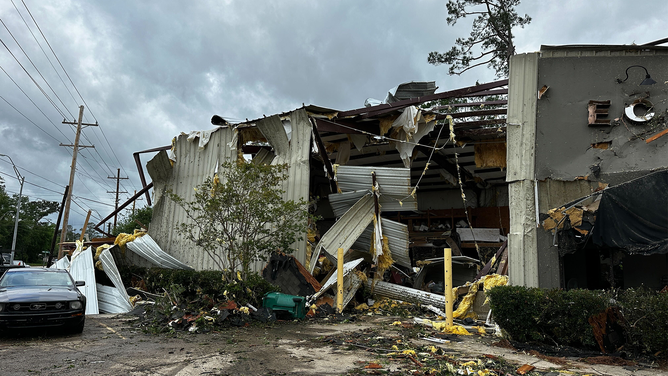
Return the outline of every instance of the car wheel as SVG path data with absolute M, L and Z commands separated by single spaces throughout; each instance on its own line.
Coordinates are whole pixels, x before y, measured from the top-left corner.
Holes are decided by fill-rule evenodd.
M 69 332 L 73 334 L 79 334 L 83 332 L 84 327 L 85 323 L 85 319 L 79 323 L 69 328 Z

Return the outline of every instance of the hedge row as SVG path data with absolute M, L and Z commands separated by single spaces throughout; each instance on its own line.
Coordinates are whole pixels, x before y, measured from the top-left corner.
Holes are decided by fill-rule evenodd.
M 622 313 L 616 324 L 625 350 L 640 354 L 647 354 L 668 358 L 668 293 L 651 291 L 646 289 L 631 289 L 615 291 L 564 290 L 546 290 L 516 286 L 500 286 L 489 290 L 488 295 L 495 322 L 515 340 L 524 342 L 532 341 L 586 348 L 596 350 L 601 349 L 594 336 L 594 331 L 589 321 L 590 317 L 610 311 Z
M 241 305 L 251 304 L 257 307 L 261 306 L 262 298 L 266 293 L 281 290 L 276 286 L 271 284 L 257 274 L 253 274 L 245 280 L 227 277 L 225 273 L 220 271 L 200 271 L 135 267 L 137 266 L 127 266 L 119 268 L 124 283 L 130 288 L 133 284 L 143 283 L 142 288 L 151 293 L 160 294 L 166 292 L 176 292 L 179 296 L 172 298 L 179 298 L 191 300 L 201 297 L 207 297 L 213 301 L 226 301 L 231 300 Z

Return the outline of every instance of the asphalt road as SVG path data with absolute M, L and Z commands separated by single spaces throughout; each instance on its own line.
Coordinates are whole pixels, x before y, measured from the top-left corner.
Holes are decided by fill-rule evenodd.
M 285 322 L 274 325 L 253 325 L 249 327 L 231 328 L 219 333 L 198 334 L 156 335 L 146 334 L 131 324 L 132 316 L 97 315 L 88 317 L 83 334 L 73 335 L 56 331 L 0 332 L 0 376 L 21 375 L 166 375 L 174 376 L 201 375 L 326 375 L 367 374 L 364 366 L 370 362 L 381 362 L 385 371 L 397 374 L 412 374 L 412 364 L 406 358 L 399 362 L 388 361 L 387 357 L 352 346 L 344 340 L 342 344 L 331 344 L 326 341 L 327 337 L 356 338 L 355 333 L 371 329 L 381 337 L 392 338 L 401 327 L 390 325 L 396 318 L 384 316 L 361 316 L 354 323 L 332 323 L 327 321 Z M 607 375 L 632 376 L 668 375 L 665 371 L 614 366 L 585 364 L 577 359 L 564 359 L 565 364 L 556 364 L 532 355 L 490 345 L 495 339 L 488 336 L 462 336 L 461 341 L 439 345 L 456 359 L 467 359 L 477 356 L 501 356 L 512 368 L 525 364 L 534 365 L 538 375 L 559 375 L 565 371 L 572 375 Z M 435 344 L 412 335 L 407 339 L 418 349 Z M 401 319 L 407 324 L 412 319 Z
M 253 326 L 246 328 L 231 328 L 225 332 L 193 335 L 185 333 L 174 336 L 146 334 L 128 322 L 131 317 L 108 315 L 88 316 L 84 332 L 79 335 L 72 335 L 52 330 L 0 333 L 0 375 L 180 375 L 266 375 L 301 374 L 339 375 L 354 367 L 354 363 L 370 357 L 366 354 L 340 350 L 323 343 L 318 338 L 344 330 L 358 330 L 359 326 L 355 324 L 327 325 L 315 329 L 302 323 L 285 323 L 271 327 Z

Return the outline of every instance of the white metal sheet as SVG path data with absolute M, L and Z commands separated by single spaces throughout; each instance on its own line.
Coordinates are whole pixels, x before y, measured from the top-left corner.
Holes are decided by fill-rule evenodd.
M 366 190 L 338 193 L 333 193 L 328 196 L 330 204 L 336 217 L 340 217 L 362 197 L 371 191 L 368 189 Z M 381 194 L 379 201 L 381 212 L 416 211 L 418 210 L 417 200 L 413 196 L 409 196 L 400 198 L 393 196 Z
M 66 255 L 51 265 L 49 268 L 54 269 L 61 269 L 68 270 L 70 267 L 70 262 Z
M 384 167 L 362 166 L 338 166 L 336 172 L 337 183 L 340 189 L 344 192 L 372 189 L 372 172 L 375 172 L 377 181 L 380 187 L 380 191 L 381 195 L 388 195 L 402 197 L 409 196 L 412 190 L 411 183 L 411 173 L 409 168 L 396 168 Z
M 103 313 L 113 314 L 114 313 L 127 313 L 133 308 L 126 298 L 117 288 L 103 285 L 98 283 L 96 285 L 98 297 L 99 310 Z
M 320 290 L 314 296 L 315 300 L 319 297 L 330 288 L 337 283 L 337 273 L 333 273 L 322 286 Z M 344 279 L 347 279 L 350 272 L 360 264 L 364 259 L 360 258 L 346 263 L 343 266 L 343 275 Z
M 381 223 L 383 235 L 388 237 L 388 241 L 392 257 L 397 264 L 410 268 L 412 267 L 409 252 L 409 234 L 407 225 L 402 223 L 382 218 Z M 353 245 L 354 249 L 365 252 L 369 252 L 371 243 L 371 239 L 373 232 L 373 225 L 369 225 L 364 231 Z
M 74 257 L 71 263 L 69 273 L 75 281 L 85 281 L 85 286 L 78 288 L 86 297 L 86 308 L 85 313 L 86 315 L 97 314 L 99 313 L 97 292 L 96 287 L 96 282 L 93 259 L 92 249 L 91 246 Z
M 112 282 L 125 303 L 122 303 L 126 310 L 123 312 L 127 312 L 133 308 L 129 301 L 129 297 L 127 294 L 119 272 L 112 254 L 108 248 L 102 251 L 99 257 L 102 264 L 103 269 L 105 273 L 109 278 Z
M 361 199 L 352 207 L 322 236 L 313 253 L 310 264 L 310 272 L 313 273 L 317 259 L 322 249 L 334 257 L 338 248 L 342 248 L 347 251 L 354 243 L 368 225 L 373 221 L 374 213 L 374 202 L 372 194 L 368 194 Z
M 162 268 L 179 269 L 191 270 L 194 269 L 163 251 L 150 235 L 147 234 L 140 237 L 131 242 L 126 243 L 126 247 L 131 251 L 151 262 L 153 264 Z

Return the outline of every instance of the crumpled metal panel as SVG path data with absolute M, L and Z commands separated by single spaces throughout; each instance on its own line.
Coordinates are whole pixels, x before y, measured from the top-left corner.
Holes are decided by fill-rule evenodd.
M 314 295 L 314 299 L 316 299 L 326 292 L 330 288 L 337 283 L 337 273 L 333 273 L 322 286 L 322 288 Z M 343 266 L 343 276 L 345 280 L 352 270 L 358 266 L 364 259 L 360 258 L 346 263 Z
M 129 301 L 129 297 L 127 294 L 119 272 L 112 254 L 108 248 L 102 251 L 99 257 L 104 271 L 111 281 L 122 298 L 120 303 L 117 298 L 112 301 L 105 301 L 105 303 L 113 304 L 125 309 L 123 312 L 128 312 L 133 308 Z M 108 312 L 112 314 L 117 312 Z
M 209 270 L 216 269 L 215 263 L 205 252 L 199 251 L 197 247 L 176 231 L 175 226 L 180 223 L 190 223 L 190 220 L 182 209 L 168 197 L 166 192 L 170 190 L 187 201 L 193 200 L 195 194 L 194 187 L 204 182 L 207 177 L 213 177 L 216 167 L 227 161 L 237 160 L 236 137 L 234 129 L 222 127 L 210 135 L 210 139 L 205 148 L 201 151 L 197 142 L 189 142 L 186 135 L 179 135 L 175 143 L 176 161 L 172 167 L 165 151 L 158 153 L 152 160 L 147 163 L 147 169 L 154 184 L 154 196 L 153 215 L 150 228 L 150 234 L 160 247 L 172 256 L 197 270 Z M 142 259 L 132 254 L 128 259 L 132 262 Z
M 98 297 L 99 310 L 103 313 L 113 314 L 116 313 L 126 313 L 130 311 L 132 307 L 126 297 L 117 288 L 103 285 L 98 283 L 96 285 Z
M 373 293 L 376 295 L 396 300 L 411 302 L 417 301 L 425 305 L 431 305 L 437 307 L 445 307 L 445 299 L 444 295 L 440 295 L 395 284 L 379 281 L 374 282 L 372 279 L 368 279 L 365 286 L 369 289 L 373 288 Z
M 374 200 L 372 194 L 368 194 L 361 199 L 346 212 L 321 238 L 314 251 L 311 259 L 309 271 L 313 273 L 318 256 L 322 249 L 335 258 L 338 248 L 342 248 L 347 251 L 354 243 L 364 230 L 373 220 L 375 210 L 374 207 Z
M 411 183 L 410 168 L 404 168 L 376 167 L 370 166 L 338 166 L 336 172 L 337 183 L 339 188 L 344 192 L 355 191 L 369 189 L 372 187 L 372 172 L 376 172 L 376 179 L 380 187 L 381 196 L 384 195 L 396 196 L 402 198 L 409 196 L 412 190 Z
M 288 178 L 283 184 L 282 188 L 284 192 L 283 199 L 297 202 L 301 200 L 309 202 L 310 174 L 310 159 L 312 127 L 305 109 L 299 109 L 289 113 L 289 120 L 281 119 L 277 115 L 265 118 L 257 122 L 257 127 L 265 136 L 274 149 L 276 156 L 271 163 L 276 164 L 288 163 Z M 306 264 L 306 233 L 302 239 L 291 246 L 296 250 L 292 255 L 305 266 Z M 289 138 L 285 130 L 284 121 L 288 121 L 291 134 Z M 259 271 L 264 267 L 264 263 L 255 263 L 256 267 Z
M 78 288 L 86 297 L 86 308 L 85 313 L 86 315 L 99 314 L 97 290 L 96 289 L 96 282 L 93 259 L 92 248 L 90 247 L 75 256 L 71 262 L 69 273 L 75 281 L 85 281 L 85 286 Z
M 68 270 L 70 267 L 70 262 L 68 258 L 67 257 L 63 257 L 57 261 L 50 266 L 49 268 L 54 269 L 59 269 Z
M 409 252 L 409 237 L 408 226 L 402 223 L 390 220 L 385 218 L 381 218 L 381 224 L 383 235 L 388 237 L 389 248 L 393 259 L 397 264 L 410 268 L 412 267 Z M 369 225 L 364 231 L 353 245 L 354 249 L 368 253 L 370 249 L 373 232 L 373 225 Z
M 193 270 L 193 268 L 183 263 L 177 259 L 163 251 L 150 235 L 146 234 L 138 238 L 131 242 L 126 243 L 126 247 L 131 251 L 144 258 L 156 266 L 164 268 Z
M 364 190 L 340 193 L 333 193 L 328 196 L 330 204 L 336 217 L 340 217 L 361 198 L 371 191 L 368 189 Z M 414 211 L 418 211 L 418 204 L 416 199 L 411 196 L 406 197 L 400 204 L 399 200 L 395 197 L 386 195 L 380 195 L 379 202 L 381 212 Z

